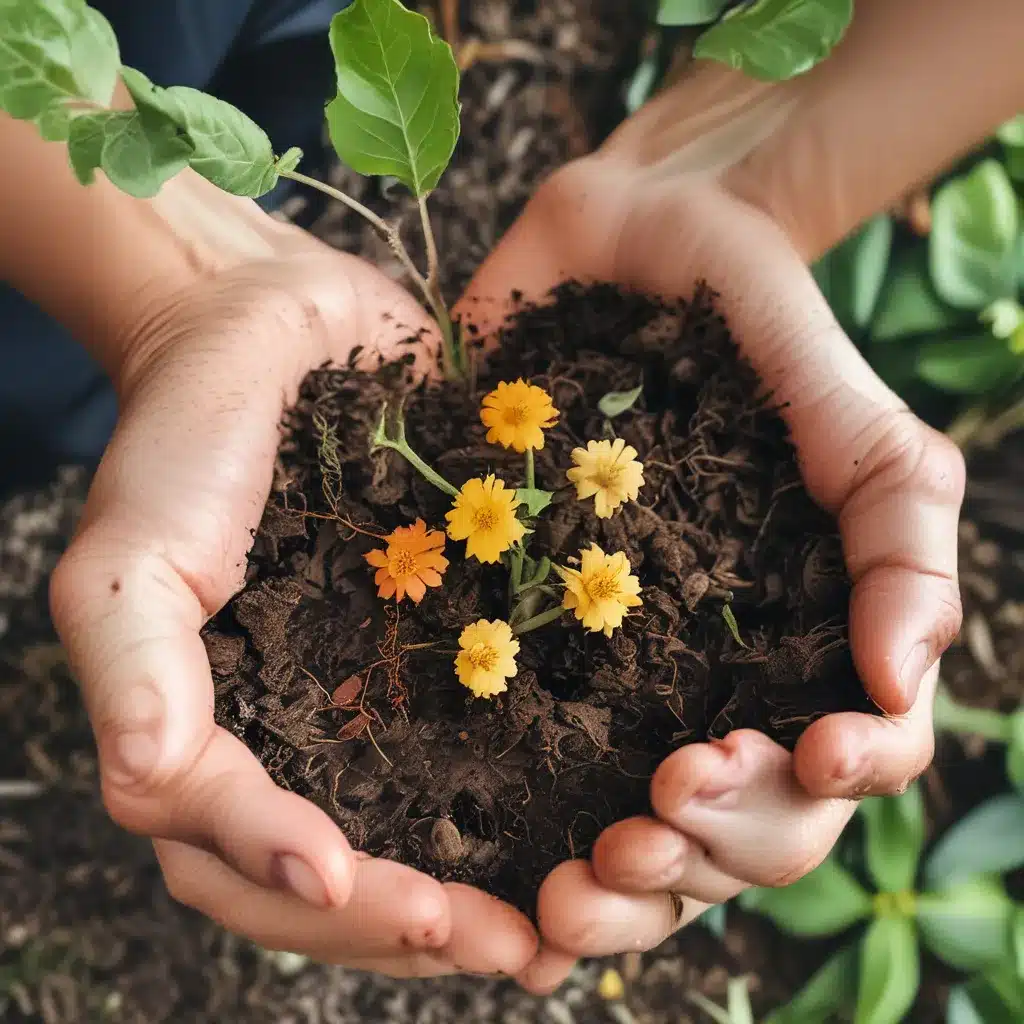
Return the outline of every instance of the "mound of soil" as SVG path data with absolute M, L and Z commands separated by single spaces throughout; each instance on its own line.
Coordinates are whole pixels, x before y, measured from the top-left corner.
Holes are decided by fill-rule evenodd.
M 381 601 L 363 555 L 380 542 L 331 520 L 322 485 L 324 425 L 336 440 L 341 484 L 338 511 L 347 522 L 381 534 L 419 518 L 440 528 L 451 502 L 392 452 L 366 453 L 382 407 L 410 389 L 404 363 L 386 365 L 374 374 L 326 368 L 309 375 L 287 424 L 277 479 L 251 554 L 246 586 L 204 632 L 217 683 L 217 719 L 249 743 L 277 782 L 314 800 L 335 818 L 356 846 L 439 875 L 476 884 L 528 910 L 539 883 L 558 862 L 585 853 L 604 826 L 647 808 L 647 782 L 658 763 L 678 745 L 753 727 L 790 746 L 809 723 L 826 712 L 873 709 L 854 671 L 844 629 L 849 590 L 835 524 L 805 494 L 782 419 L 762 396 L 754 372 L 740 357 L 706 289 L 690 304 L 664 305 L 608 287 L 563 286 L 544 305 L 522 308 L 472 386 L 415 387 L 403 400 L 412 447 L 455 484 L 494 471 L 511 486 L 522 486 L 522 457 L 485 442 L 478 402 L 499 381 L 524 377 L 547 389 L 562 415 L 537 457 L 537 486 L 560 492 L 530 542 L 530 553 L 563 562 L 594 541 L 607 551 L 625 551 L 643 586 L 643 604 L 610 639 L 584 632 L 571 616 L 520 638 L 519 672 L 498 700 L 473 699 L 453 673 L 453 656 L 461 627 L 480 618 L 508 618 L 507 571 L 463 558 L 463 545 L 448 541 L 449 571 L 419 605 Z M 597 406 L 607 392 L 633 388 L 642 380 L 643 398 L 614 422 L 614 431 L 639 451 L 647 479 L 639 500 L 605 521 L 563 488 L 571 450 L 611 430 Z M 726 604 L 735 612 L 739 640 L 725 619 Z

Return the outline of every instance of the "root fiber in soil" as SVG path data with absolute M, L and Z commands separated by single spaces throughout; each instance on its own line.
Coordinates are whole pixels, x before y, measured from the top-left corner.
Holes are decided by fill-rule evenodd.
M 649 779 L 659 762 L 679 745 L 753 727 L 788 746 L 820 715 L 846 710 L 875 711 L 853 667 L 845 630 L 849 590 L 835 523 L 805 493 L 783 422 L 738 351 L 705 288 L 691 302 L 668 305 L 606 286 L 564 285 L 546 303 L 522 307 L 470 386 L 411 386 L 405 364 L 392 363 L 373 373 L 326 367 L 309 375 L 285 426 L 276 480 L 252 549 L 245 587 L 204 631 L 217 686 L 217 719 L 254 749 L 276 782 L 311 799 L 334 817 L 357 848 L 485 889 L 529 911 L 544 875 L 564 859 L 585 855 L 604 826 L 647 809 Z M 572 616 L 521 637 L 518 675 L 497 700 L 475 699 L 456 679 L 452 661 L 461 627 L 480 618 L 507 618 L 507 573 L 464 558 L 462 543 L 447 542 L 450 569 L 419 605 L 381 601 L 363 555 L 380 542 L 331 519 L 324 488 L 325 448 L 336 453 L 338 476 L 326 480 L 343 520 L 380 535 L 418 518 L 441 529 L 449 501 L 393 452 L 367 453 L 382 405 L 403 396 L 409 442 L 441 474 L 456 483 L 493 471 L 512 486 L 522 486 L 522 457 L 485 442 L 478 401 L 498 381 L 523 377 L 549 390 L 561 417 L 537 455 L 537 485 L 558 493 L 530 542 L 530 553 L 564 563 L 593 541 L 607 551 L 624 551 L 641 582 L 643 604 L 611 638 L 585 633 Z M 572 449 L 614 431 L 639 451 L 647 479 L 639 500 L 603 521 L 564 484 Z M 597 409 L 603 395 L 642 386 L 637 405 L 609 423 Z M 738 640 L 726 620 L 726 605 L 735 614 Z

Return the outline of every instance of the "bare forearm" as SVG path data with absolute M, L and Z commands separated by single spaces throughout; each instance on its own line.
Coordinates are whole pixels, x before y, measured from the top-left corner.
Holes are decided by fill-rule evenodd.
M 33 125 L 17 121 L 0 112 L 0 280 L 9 283 L 65 325 L 112 371 L 116 369 L 124 336 L 168 296 L 195 280 L 196 276 L 246 258 L 273 254 L 272 242 L 286 229 L 263 214 L 253 202 L 225 195 L 188 170 L 177 176 L 151 201 L 136 200 L 114 188 L 100 173 L 92 186 L 82 186 L 71 173 L 64 144 L 43 142 Z
M 818 256 L 871 214 L 883 209 L 918 183 L 926 182 L 987 137 L 997 125 L 1024 107 L 1024 3 L 1014 0 L 859 0 L 848 36 L 829 59 L 793 87 L 797 105 L 784 125 L 728 174 L 732 186 L 764 205 L 788 227 L 809 259 Z
M 720 178 L 732 191 L 773 215 L 808 259 L 816 258 L 871 214 L 889 205 L 919 182 L 927 181 L 986 137 L 1002 121 L 1024 107 L 1024 3 L 1017 0 L 858 0 L 854 19 L 845 39 L 831 56 L 810 73 L 780 84 L 759 81 L 712 61 L 697 62 L 677 81 L 621 126 L 605 145 L 604 150 L 661 178 L 683 175 Z

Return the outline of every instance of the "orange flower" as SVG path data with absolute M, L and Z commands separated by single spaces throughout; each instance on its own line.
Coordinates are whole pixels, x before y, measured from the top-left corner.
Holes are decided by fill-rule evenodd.
M 365 555 L 366 561 L 378 569 L 374 579 L 378 586 L 378 596 L 385 599 L 394 596 L 400 602 L 406 594 L 416 603 L 421 602 L 428 586 L 441 586 L 442 575 L 449 565 L 442 553 L 445 543 L 445 535 L 438 531 L 429 530 L 420 518 L 411 526 L 399 527 L 386 537 L 387 548 L 374 550 Z

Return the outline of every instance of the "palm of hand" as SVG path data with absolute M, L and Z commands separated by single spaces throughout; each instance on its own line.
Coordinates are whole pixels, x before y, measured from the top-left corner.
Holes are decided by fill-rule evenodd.
M 823 860 L 862 795 L 900 791 L 931 760 L 931 703 L 939 657 L 959 627 L 956 563 L 956 523 L 963 490 L 962 460 L 951 444 L 914 418 L 871 371 L 838 327 L 800 256 L 776 223 L 709 176 L 681 175 L 666 163 L 641 168 L 613 150 L 572 164 L 548 181 L 475 278 L 462 305 L 463 314 L 488 334 L 505 318 L 510 288 L 536 298 L 563 279 L 606 280 L 668 297 L 685 296 L 701 278 L 719 293 L 718 304 L 748 358 L 783 403 L 808 488 L 817 500 L 839 516 L 848 568 L 855 582 L 850 629 L 855 661 L 872 697 L 897 719 L 839 713 L 821 720 L 806 731 L 792 755 L 755 732 L 738 731 L 720 743 L 690 745 L 665 760 L 652 781 L 653 815 L 613 825 L 599 838 L 591 862 L 570 862 L 553 871 L 541 890 L 538 912 L 544 949 L 521 979 L 540 991 L 559 982 L 576 956 L 605 954 L 653 946 L 707 908 L 751 885 L 779 885 L 794 881 Z
M 53 615 L 82 688 L 98 739 L 104 800 L 114 819 L 131 830 L 153 837 L 169 889 L 175 897 L 266 948 L 295 950 L 321 960 L 400 975 L 445 973 L 456 969 L 516 973 L 536 949 L 536 933 L 521 914 L 464 885 L 444 885 L 401 865 L 354 855 L 336 826 L 310 802 L 275 787 L 245 744 L 213 723 L 213 682 L 199 628 L 239 588 L 272 478 L 281 413 L 307 371 L 331 357 L 343 362 L 356 344 L 384 353 L 427 322 L 411 296 L 361 260 L 335 253 L 297 233 L 286 235 L 278 258 L 250 260 L 216 272 L 142 316 L 119 374 L 122 416 L 91 490 L 81 529 L 53 577 Z

